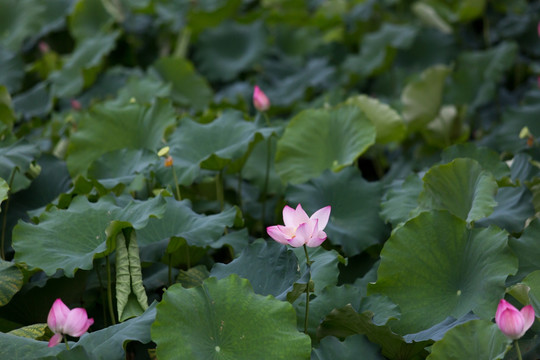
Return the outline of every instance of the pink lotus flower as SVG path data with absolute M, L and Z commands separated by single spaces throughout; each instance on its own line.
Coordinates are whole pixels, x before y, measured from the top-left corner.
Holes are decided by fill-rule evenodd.
M 509 338 L 515 340 L 521 338 L 534 322 L 535 318 L 535 313 L 531 304 L 524 307 L 519 311 L 512 305 L 503 299 L 501 299 L 498 306 L 495 317 L 495 320 L 500 330 Z
M 268 98 L 262 90 L 257 86 L 255 86 L 254 89 L 253 98 L 253 102 L 254 106 L 259 112 L 263 112 L 269 109 L 270 107 L 270 102 Z
M 268 235 L 276 241 L 283 244 L 298 247 L 305 245 L 309 247 L 316 247 L 326 240 L 327 236 L 324 230 L 328 222 L 331 210 L 331 206 L 327 206 L 316 211 L 310 218 L 303 209 L 299 203 L 295 210 L 289 206 L 285 206 L 283 210 L 283 219 L 286 226 L 278 225 L 266 227 Z
M 94 322 L 93 318 L 88 318 L 86 310 L 83 308 L 75 308 L 71 310 L 63 303 L 61 299 L 56 299 L 52 306 L 48 315 L 47 324 L 48 326 L 54 333 L 49 342 L 48 346 L 52 347 L 60 343 L 64 334 L 76 337 L 83 335 Z

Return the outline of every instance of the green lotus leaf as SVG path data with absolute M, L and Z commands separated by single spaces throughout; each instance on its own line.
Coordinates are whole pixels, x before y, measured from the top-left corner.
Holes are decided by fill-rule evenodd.
M 10 93 L 14 93 L 20 90 L 24 76 L 24 63 L 21 57 L 16 52 L 12 52 L 0 46 L 0 65 L 4 70 L 0 75 L 0 84 L 6 88 Z
M 519 238 L 510 237 L 509 243 L 510 247 L 519 259 L 519 268 L 518 272 L 515 276 L 515 280 L 519 281 L 524 278 L 527 274 L 540 269 L 540 248 L 538 245 L 538 239 L 540 236 L 540 220 L 535 218 L 530 223 L 524 230 Z
M 308 248 L 309 257 L 312 262 L 311 267 L 311 279 L 314 283 L 314 293 L 318 295 L 322 292 L 324 288 L 330 285 L 336 285 L 339 274 L 338 263 L 346 264 L 346 261 L 337 251 L 333 250 L 328 251 L 321 247 L 316 248 Z M 300 267 L 300 273 L 305 274 L 307 270 L 305 253 L 302 247 L 292 249 L 295 253 L 298 259 L 298 263 Z
M 116 100 L 114 102 L 121 105 L 134 101 L 141 104 L 145 104 L 154 102 L 154 99 L 159 97 L 164 98 L 170 97 L 172 85 L 163 81 L 155 76 L 146 76 L 134 75 L 129 77 L 123 87 L 119 89 Z
M 106 10 L 102 1 L 92 0 L 81 0 L 74 4 L 73 9 L 69 17 L 68 16 L 69 29 L 72 36 L 79 41 L 83 41 L 84 39 L 91 38 L 103 31 L 107 30 L 113 24 L 113 19 Z
M 287 293 L 295 282 L 300 278 L 300 273 L 298 269 L 298 261 L 294 253 L 286 247 L 273 241 L 267 242 L 261 239 L 258 239 L 243 250 L 239 257 L 235 259 L 229 264 L 216 263 L 212 269 L 210 275 L 220 279 L 224 278 L 232 274 L 236 274 L 241 277 L 249 280 L 254 292 L 261 295 L 272 295 L 281 300 L 285 300 Z M 271 277 L 267 276 L 272 273 Z
M 540 270 L 537 270 L 530 273 L 523 279 L 521 283 L 529 288 L 527 300 L 529 300 L 534 309 L 536 314 L 540 314 Z M 528 301 L 527 302 L 522 305 L 527 305 Z
M 518 50 L 518 45 L 513 42 L 501 42 L 500 44 L 487 50 L 474 52 L 464 52 L 457 58 L 456 68 L 451 77 L 451 81 L 448 85 L 448 98 L 450 103 L 459 104 L 468 104 L 473 110 L 485 104 L 492 100 L 495 96 L 498 83 L 502 80 L 506 72 L 513 66 L 517 56 Z
M 10 189 L 8 184 L 4 179 L 0 178 L 0 205 L 4 200 L 8 199 L 8 194 Z M 0 210 L 1 212 L 1 208 Z
M 15 113 L 13 109 L 12 100 L 7 88 L 4 86 L 0 85 L 0 132 L 0 136 L 5 137 L 12 132 L 13 126 L 16 119 Z M 0 49 L 0 67 L 1 65 L 1 58 L 2 54 Z M 0 84 L 2 83 L 1 75 L 0 77 Z
M 389 222 L 395 227 L 400 223 L 404 222 L 414 216 L 414 212 L 418 205 L 418 198 L 422 190 L 422 179 L 416 174 L 412 174 L 403 180 L 395 180 L 390 186 L 390 187 L 384 196 L 381 205 L 381 217 L 385 219 L 385 221 Z
M 74 51 L 64 63 L 62 69 L 52 73 L 49 78 L 52 84 L 52 93 L 58 97 L 71 97 L 79 93 L 86 86 L 95 79 L 96 74 L 92 73 L 92 69 L 98 67 L 102 62 L 104 57 L 113 50 L 120 33 L 117 31 L 109 34 L 95 34 L 79 43 Z
M 65 346 L 48 347 L 46 341 L 40 341 L 25 337 L 14 335 L 13 334 L 0 332 L 0 343 L 1 349 L 0 354 L 4 355 L 9 354 L 9 358 L 15 360 L 41 360 L 50 356 L 53 360 L 62 350 L 66 350 Z
M 524 186 L 517 187 L 503 187 L 499 189 L 495 197 L 497 204 L 492 213 L 487 217 L 478 221 L 477 224 L 481 226 L 495 225 L 504 229 L 511 233 L 518 233 L 522 231 L 528 219 L 534 216 L 535 210 L 533 205 L 531 192 Z
M 289 303 L 277 300 L 270 296 L 265 297 L 253 293 L 248 280 L 232 275 L 224 279 L 208 278 L 200 287 L 185 289 L 179 284 L 171 286 L 165 293 L 162 301 L 157 307 L 156 320 L 151 327 L 152 339 L 157 345 L 157 357 L 165 359 L 174 358 L 179 354 L 192 359 L 266 359 L 309 359 L 311 348 L 309 337 L 297 331 L 295 312 Z
M 112 252 L 115 246 L 113 240 L 122 228 L 131 226 L 139 230 L 147 224 L 149 216 L 162 216 L 165 209 L 165 202 L 163 198 L 159 197 L 144 201 L 131 201 L 124 207 L 119 207 L 111 197 L 101 198 L 97 203 L 90 203 L 85 197 L 79 196 L 74 198 L 69 208 L 65 210 L 61 210 L 54 208 L 42 214 L 39 218 L 39 224 L 21 222 L 13 229 L 13 245 L 16 261 L 26 263 L 31 267 L 40 268 L 49 276 L 55 273 L 58 269 L 62 269 L 66 276 L 73 277 L 76 270 L 81 269 L 87 270 L 92 269 L 94 258 L 104 256 Z
M 138 174 L 147 174 L 151 165 L 160 163 L 157 153 L 144 149 L 126 149 L 126 148 L 106 153 L 92 163 L 88 170 L 88 177 L 96 180 L 107 189 L 111 189 L 121 184 L 128 186 L 135 180 Z
M 45 323 L 38 323 L 40 324 L 35 324 L 23 327 L 10 331 L 9 334 L 32 339 L 41 340 L 45 340 L 44 337 L 49 334 L 46 334 L 52 332 L 48 329 L 48 325 Z
M 205 248 L 214 244 L 220 237 L 223 233 L 225 228 L 233 225 L 236 217 L 236 208 L 231 208 L 221 213 L 207 216 L 195 213 L 191 208 L 191 203 L 186 200 L 180 202 L 170 197 L 165 199 L 166 203 L 165 211 L 162 217 L 150 219 L 146 227 L 137 231 L 137 240 L 138 244 L 141 249 L 141 259 L 144 261 L 158 261 L 166 251 L 170 253 L 174 252 L 180 246 L 182 238 L 191 246 L 196 246 Z
M 357 360 L 359 354 L 366 358 L 373 360 L 383 360 L 384 358 L 380 353 L 380 347 L 368 341 L 366 337 L 362 335 L 354 335 L 348 337 L 343 341 L 331 336 L 322 339 L 318 348 L 313 350 L 311 360 L 333 360 L 337 359 L 346 360 Z
M 483 169 L 492 173 L 497 180 L 500 180 L 506 177 L 510 177 L 510 170 L 507 164 L 500 159 L 500 155 L 491 149 L 486 147 L 480 147 L 472 143 L 468 143 L 464 144 L 458 144 L 444 149 L 441 155 L 443 163 L 448 163 L 457 158 L 468 158 L 476 160 L 481 165 Z
M 304 110 L 294 117 L 287 126 L 283 135 L 278 141 L 275 162 L 276 171 L 283 181 L 298 184 L 319 176 L 325 170 L 330 169 L 336 172 L 351 164 L 369 148 L 375 142 L 376 132 L 374 125 L 368 120 L 363 112 L 357 106 L 342 106 L 332 109 Z
M 262 22 L 257 21 L 247 25 L 231 22 L 225 22 L 219 26 L 211 29 L 206 30 L 200 34 L 196 47 L 195 59 L 202 73 L 210 80 L 215 80 L 228 81 L 238 76 L 241 72 L 246 70 L 262 57 L 266 44 L 266 35 Z
M 482 169 L 481 165 L 477 161 L 470 159 L 463 159 L 459 158 L 447 164 L 434 166 L 423 176 L 424 186 L 419 198 L 420 203 L 424 209 L 445 209 L 464 220 L 471 222 L 484 218 L 490 215 L 497 204 L 494 198 L 498 190 L 498 186 L 492 174 Z
M 200 169 L 221 170 L 228 166 L 228 171 L 239 170 L 245 162 L 255 144 L 271 134 L 272 130 L 260 129 L 252 122 L 245 121 L 241 113 L 234 110 L 227 110 L 219 117 L 208 124 L 201 124 L 186 118 L 171 136 L 168 143 L 179 183 L 183 185 L 191 185 L 199 173 Z M 171 169 L 163 168 L 157 171 L 159 176 L 169 180 L 168 183 L 172 182 Z
M 431 353 L 426 359 L 430 360 L 472 359 L 485 360 L 502 360 L 509 349 L 512 341 L 501 332 L 497 325 L 487 320 L 472 320 L 472 321 L 459 325 L 448 331 L 442 339 L 433 345 Z
M 16 112 L 19 113 L 26 118 L 30 118 L 36 116 L 45 116 L 53 109 L 53 97 L 50 88 L 46 82 L 41 82 L 23 93 L 19 94 L 13 98 L 13 105 Z
M 0 260 L 0 306 L 6 305 L 11 299 L 21 288 L 23 284 L 23 274 L 19 268 L 13 263 L 4 260 Z
M 32 181 L 32 177 L 26 175 L 35 159 L 39 156 L 40 152 L 39 148 L 35 144 L 31 144 L 22 139 L 15 142 L 5 139 L 4 141 L 0 141 L 0 178 L 3 178 L 10 186 L 10 192 L 15 193 L 28 187 Z
M 471 311 L 482 318 L 492 318 L 499 299 L 504 295 L 506 278 L 517 271 L 517 261 L 507 244 L 507 233 L 494 227 L 469 229 L 465 221 L 445 211 L 431 211 L 422 213 L 400 227 L 396 228 L 382 250 L 377 282 L 368 286 L 368 294 L 380 294 L 389 297 L 394 303 L 399 304 L 402 314 L 401 320 L 393 329 L 406 335 L 429 328 L 450 316 L 458 318 Z M 426 317 L 423 309 L 430 308 L 430 316 Z
M 78 126 L 78 130 L 72 135 L 68 151 L 67 164 L 71 174 L 85 174 L 91 163 L 107 152 L 122 149 L 139 149 L 144 148 L 155 152 L 160 145 L 165 129 L 175 122 L 175 113 L 170 103 L 164 99 L 159 99 L 152 105 L 129 104 L 119 105 L 108 103 L 99 104 L 90 109 L 88 113 L 84 114 Z
M 350 256 L 357 255 L 370 246 L 378 243 L 387 238 L 387 228 L 379 214 L 379 206 L 382 194 L 382 185 L 378 182 L 368 182 L 363 179 L 359 171 L 351 166 L 338 173 L 327 171 L 320 176 L 304 184 L 290 186 L 286 193 L 286 198 L 295 208 L 298 203 L 302 204 L 303 208 L 310 214 L 325 206 L 332 205 L 331 217 L 324 231 L 328 234 L 328 241 L 341 246 L 345 255 Z
M 407 121 L 410 131 L 414 131 L 423 130 L 427 124 L 436 118 L 442 105 L 443 91 L 445 81 L 450 72 L 450 68 L 443 65 L 437 65 L 427 69 L 420 75 L 419 79 L 414 80 L 407 85 L 402 92 L 401 99 L 403 106 L 402 114 L 404 119 Z
M 197 73 L 195 71 L 192 64 L 188 60 L 179 58 L 167 57 L 161 57 L 154 63 L 153 68 L 157 73 L 163 82 L 171 84 L 171 97 L 174 102 L 185 107 L 190 107 L 197 111 L 204 110 L 212 99 L 212 90 L 206 80 Z
M 408 343 L 399 335 L 393 332 L 388 325 L 375 325 L 372 320 L 373 314 L 370 310 L 359 314 L 350 304 L 343 307 L 333 310 L 324 320 L 319 327 L 317 333 L 318 337 L 322 338 L 329 335 L 341 338 L 357 334 L 365 335 L 370 342 L 380 346 L 382 355 L 391 360 L 411 360 L 424 357 L 427 353 L 424 348 L 432 343 L 432 341 L 425 341 Z

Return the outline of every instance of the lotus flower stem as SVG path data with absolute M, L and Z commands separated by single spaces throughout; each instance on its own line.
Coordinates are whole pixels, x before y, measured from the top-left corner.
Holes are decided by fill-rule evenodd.
M 71 350 L 70 349 L 66 335 L 64 333 L 63 338 L 66 345 L 67 350 Z
M 270 166 L 271 156 L 272 143 L 271 142 L 272 137 L 270 136 L 267 140 L 267 157 L 266 162 L 265 179 L 263 188 L 262 207 L 262 216 L 261 220 L 263 228 L 264 228 L 265 221 L 266 215 L 266 201 L 268 189 L 269 177 Z
M 306 308 L 305 312 L 304 329 L 304 333 L 307 334 L 308 332 L 308 326 L 309 304 L 309 299 L 310 291 L 309 291 L 311 280 L 311 262 L 308 255 L 307 246 L 304 244 L 303 246 L 306 258 L 306 263 L 308 271 L 309 277 L 308 275 L 308 280 L 306 288 Z
M 181 196 L 180 189 L 176 173 L 174 166 L 171 166 L 173 177 L 175 185 L 176 194 L 177 196 L 177 200 L 180 201 L 182 200 Z
M 222 177 L 222 170 L 220 170 L 217 174 L 215 179 L 216 183 L 216 195 L 220 205 L 220 210 L 223 211 L 224 207 L 224 193 Z
M 11 173 L 10 179 L 8 185 L 9 187 L 8 192 L 8 196 L 6 200 L 4 210 L 3 212 L 2 231 L 0 243 L 0 256 L 2 260 L 5 260 L 5 252 L 4 248 L 5 242 L 5 237 L 7 222 L 7 216 L 9 204 L 10 196 L 10 194 L 14 177 L 17 171 L 19 171 L 19 167 L 15 167 Z
M 111 276 L 111 271 L 109 255 L 107 255 L 106 258 L 107 278 L 107 289 L 108 305 L 112 324 L 114 325 L 116 324 L 112 299 L 112 292 L 111 285 L 112 287 L 111 281 L 112 283 Z
M 522 360 L 522 357 L 519 345 L 517 338 L 514 342 L 515 345 L 518 358 L 518 360 Z

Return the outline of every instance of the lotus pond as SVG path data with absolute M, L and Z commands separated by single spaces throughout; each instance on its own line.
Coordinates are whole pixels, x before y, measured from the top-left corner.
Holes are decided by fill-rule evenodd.
M 535 1 L 475 0 L 0 0 L 0 359 L 138 359 L 279 359 L 350 360 L 540 359 L 540 189 L 540 3 Z

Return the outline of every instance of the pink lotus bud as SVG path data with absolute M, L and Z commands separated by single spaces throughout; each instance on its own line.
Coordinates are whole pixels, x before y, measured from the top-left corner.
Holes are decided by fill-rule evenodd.
M 524 307 L 519 311 L 512 305 L 503 299 L 499 303 L 495 316 L 495 320 L 500 330 L 509 338 L 514 340 L 521 338 L 534 322 L 535 318 L 535 313 L 531 304 Z
M 81 110 L 82 106 L 80 102 L 79 101 L 75 99 L 71 99 L 71 105 L 72 109 L 73 109 L 77 111 Z
M 258 111 L 263 112 L 269 109 L 271 104 L 268 98 L 262 90 L 257 86 L 255 86 L 254 89 L 253 98 L 253 102 L 254 106 Z
M 267 234 L 276 241 L 283 244 L 298 247 L 305 245 L 309 247 L 316 247 L 326 240 L 327 236 L 324 230 L 328 222 L 331 210 L 331 206 L 327 206 L 316 211 L 310 218 L 303 209 L 299 203 L 295 210 L 289 206 L 285 206 L 283 210 L 283 218 L 285 226 L 278 225 L 267 227 Z
M 44 41 L 40 41 L 38 44 L 38 47 L 41 53 L 44 54 L 49 52 L 50 50 L 50 48 L 48 44 Z
M 537 28 L 539 38 L 540 36 L 540 22 L 539 21 Z
M 93 318 L 88 318 L 86 310 L 83 308 L 75 308 L 71 310 L 63 303 L 61 299 L 56 299 L 52 306 L 48 316 L 47 322 L 48 326 L 54 333 L 49 342 L 48 346 L 52 347 L 60 343 L 64 334 L 76 337 L 82 336 L 94 322 Z

